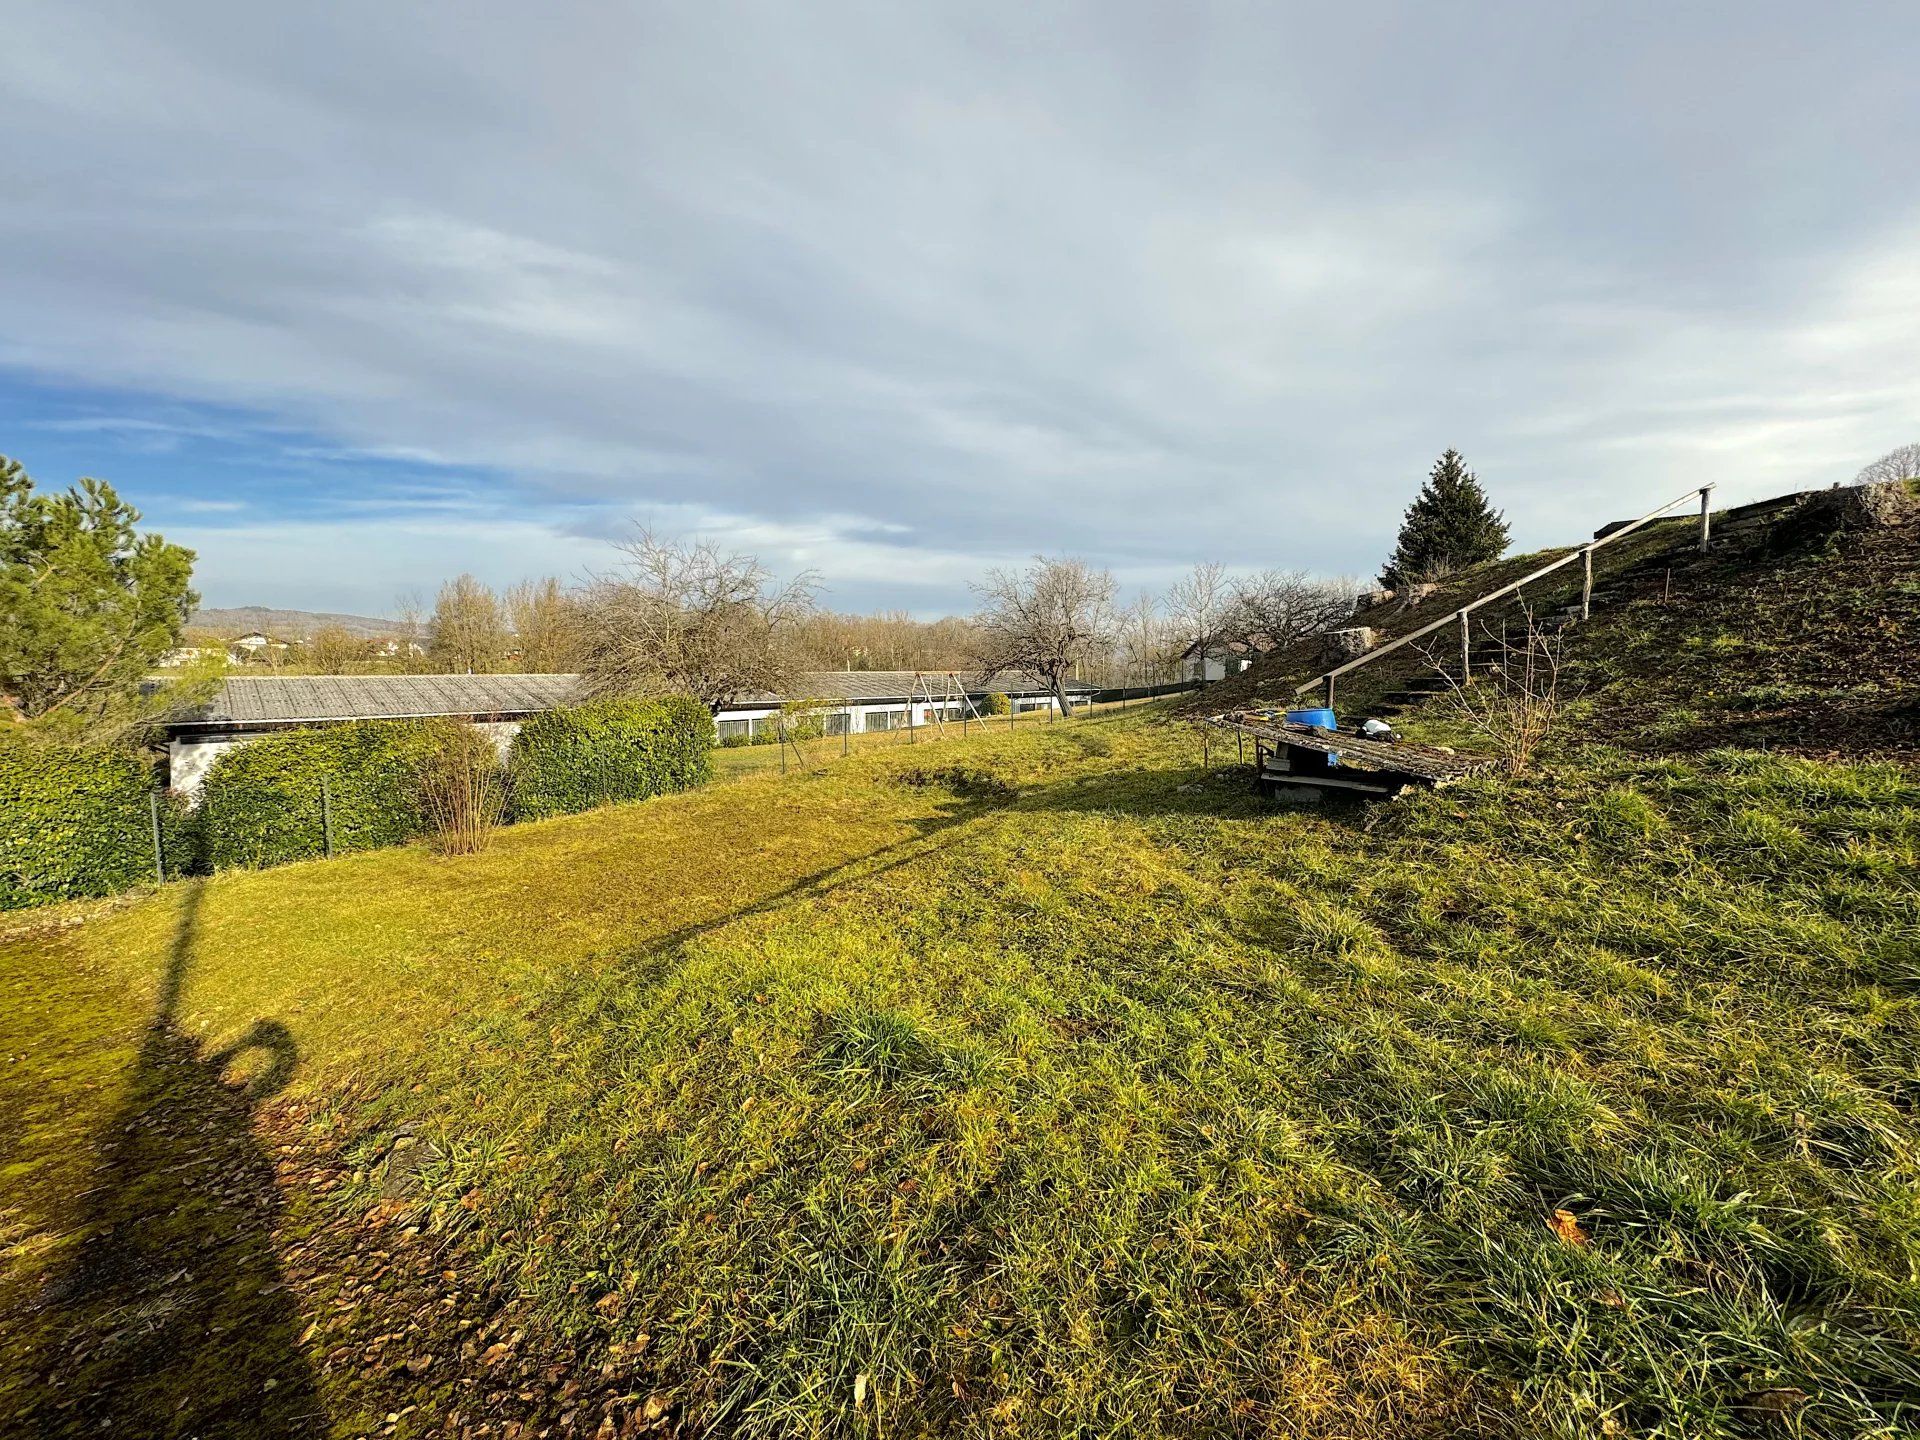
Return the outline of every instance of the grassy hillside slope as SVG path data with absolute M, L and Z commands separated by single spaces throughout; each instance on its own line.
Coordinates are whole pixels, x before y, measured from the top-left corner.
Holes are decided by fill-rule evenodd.
M 1664 728 L 1643 737 L 1650 748 L 1661 748 L 1708 696 L 1769 710 L 1770 688 L 1786 687 L 1806 702 L 1822 691 L 1864 700 L 1873 686 L 1891 706 L 1911 705 L 1914 678 L 1920 674 L 1920 525 L 1779 545 L 1775 527 L 1792 509 L 1792 496 L 1715 513 L 1711 552 L 1699 554 L 1697 517 L 1665 519 L 1595 552 L 1594 617 L 1567 633 L 1567 652 L 1575 667 L 1573 688 Z M 1505 558 L 1452 576 L 1415 607 L 1389 602 L 1354 618 L 1386 642 L 1410 633 L 1570 552 L 1564 548 Z M 1319 704 L 1317 689 L 1295 701 L 1291 692 L 1326 668 L 1318 641 L 1309 640 L 1264 657 L 1245 673 L 1201 689 L 1183 703 L 1189 714 L 1213 713 L 1244 704 Z M 1337 681 L 1336 707 L 1343 717 L 1362 718 L 1403 687 L 1433 675 L 1436 665 L 1458 670 L 1459 630 L 1448 626 Z M 1518 639 L 1530 622 L 1549 623 L 1580 598 L 1583 572 L 1576 561 L 1507 598 L 1474 611 L 1475 643 L 1503 634 Z M 1700 744 L 1808 742 L 1821 706 L 1799 706 L 1799 729 L 1727 728 L 1728 706 L 1708 699 Z M 1908 720 L 1889 714 L 1885 724 L 1849 727 L 1848 737 L 1824 746 L 1832 754 L 1863 746 L 1904 749 L 1915 732 Z M 1613 715 L 1602 728 L 1612 738 L 1627 737 L 1626 715 Z M 1741 702 L 1725 692 L 1725 682 L 1738 682 L 1758 693 Z
M 396 851 L 177 885 L 132 902 L 27 916 L 0 933 L 0 1105 L 25 1121 L 0 1135 L 0 1415 L 51 1433 L 278 1434 L 1177 1435 L 1888 1435 L 1920 1422 L 1920 779 L 1911 767 L 1707 749 L 1663 756 L 1589 747 L 1520 782 L 1482 781 L 1371 810 L 1271 811 L 1233 770 L 1206 774 L 1192 732 L 1148 711 L 851 756 L 819 769 L 517 828 L 479 858 Z M 1706 611 L 1676 606 L 1620 630 L 1621 683 L 1652 684 L 1627 639 Z

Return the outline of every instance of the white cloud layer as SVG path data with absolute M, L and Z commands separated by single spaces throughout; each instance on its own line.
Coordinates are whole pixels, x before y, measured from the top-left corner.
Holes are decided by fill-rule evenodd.
M 256 514 L 195 530 L 210 594 L 370 606 L 421 573 L 572 571 L 605 554 L 586 534 L 621 513 L 682 515 L 823 571 L 846 603 L 958 604 L 980 565 L 1039 550 L 1076 550 L 1147 580 L 1199 558 L 1358 572 L 1377 563 L 1406 500 L 1441 447 L 1463 448 L 1532 545 L 1567 538 L 1709 479 L 1731 500 L 1844 478 L 1878 451 L 1920 437 L 1920 201 L 1911 196 L 1920 96 L 1910 77 L 1920 9 L 1882 4 L 1637 6 L 980 5 L 404 6 L 81 5 L 12 0 L 0 63 L 9 139 L 0 150 L 0 364 L 16 376 L 248 413 L 341 479 L 288 520 Z M 404 531 L 368 533 L 368 515 L 400 513 L 385 489 L 352 482 L 353 456 L 477 470 L 503 481 L 482 507 L 418 502 Z M 138 495 L 136 456 L 193 438 L 194 421 L 73 420 L 127 446 L 113 477 Z

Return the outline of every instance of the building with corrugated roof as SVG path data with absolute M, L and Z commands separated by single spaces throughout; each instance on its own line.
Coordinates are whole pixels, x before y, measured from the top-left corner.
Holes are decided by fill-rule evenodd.
M 580 675 L 431 675 L 229 676 L 204 708 L 167 725 L 170 784 L 187 795 L 195 794 L 215 760 L 231 748 L 286 729 L 376 719 L 456 718 L 483 728 L 504 752 L 525 719 L 582 698 Z M 750 695 L 716 710 L 717 738 L 734 743 L 770 735 L 786 708 L 801 703 L 828 735 L 848 734 L 932 724 L 983 709 L 988 693 L 1006 694 L 1015 713 L 1056 709 L 1055 697 L 1037 677 L 1018 675 L 990 679 L 976 675 L 898 671 L 821 671 L 800 674 L 790 694 Z M 1066 686 L 1070 701 L 1091 695 L 1092 687 L 1073 682 Z

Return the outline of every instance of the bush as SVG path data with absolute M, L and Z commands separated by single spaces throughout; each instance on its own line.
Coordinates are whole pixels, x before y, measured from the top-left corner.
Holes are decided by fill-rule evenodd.
M 152 799 L 161 787 L 156 765 L 143 756 L 123 750 L 73 748 L 0 735 L 0 909 L 14 909 L 71 898 L 106 895 L 155 878 Z M 168 878 L 191 867 L 194 833 L 178 800 L 168 795 L 161 804 L 162 840 Z
M 787 738 L 792 741 L 803 742 L 822 738 L 825 733 L 825 705 L 831 703 L 815 700 L 796 700 L 784 705 L 776 721 L 776 726 L 783 726 Z M 774 738 L 778 740 L 780 731 L 776 728 Z
M 419 721 L 356 721 L 332 726 L 292 730 L 237 746 L 220 757 L 208 773 L 197 810 L 208 862 L 214 868 L 269 865 L 324 855 L 326 847 L 322 808 L 322 780 L 329 789 L 334 853 L 402 844 L 431 828 L 422 808 L 421 781 L 436 743 L 436 727 Z
M 421 803 L 437 850 L 448 855 L 477 853 L 488 845 L 496 828 L 504 821 L 506 808 L 505 775 L 499 754 L 489 735 L 470 725 L 449 721 L 437 723 L 435 738 L 421 777 Z
M 987 716 L 1003 716 L 1011 713 L 1011 701 L 1004 692 L 989 692 L 985 695 L 983 709 Z
M 532 819 L 584 810 L 601 803 L 642 799 L 698 786 L 710 778 L 715 731 L 711 714 L 701 702 L 684 695 L 649 699 L 611 698 L 547 712 L 526 722 L 514 742 L 509 761 L 513 814 L 516 819 Z

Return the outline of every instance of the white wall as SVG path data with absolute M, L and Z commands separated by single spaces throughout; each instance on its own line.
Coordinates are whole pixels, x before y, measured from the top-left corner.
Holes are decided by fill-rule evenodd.
M 885 712 L 899 712 L 908 708 L 905 699 L 871 703 L 849 703 L 836 706 L 824 705 L 815 708 L 815 715 L 846 714 L 851 716 L 850 733 L 861 733 L 880 728 L 870 722 L 870 717 Z M 715 722 L 763 720 L 771 724 L 779 712 L 778 707 L 739 707 L 716 711 Z M 945 705 L 960 710 L 965 708 L 960 703 L 936 697 L 932 705 L 923 697 L 913 706 L 915 727 L 922 727 L 936 723 L 931 717 Z M 1057 709 L 1057 703 L 1050 697 L 1024 697 L 1013 702 L 1023 712 L 1034 709 Z M 980 719 L 987 719 L 984 703 L 976 699 L 975 704 Z M 955 713 L 948 723 L 957 723 L 960 714 Z M 906 722 L 903 717 L 896 728 L 906 729 Z
M 222 754 L 237 747 L 276 734 L 287 733 L 284 727 L 279 729 L 170 740 L 168 747 L 168 771 L 170 787 L 192 801 L 196 801 L 209 771 Z M 476 727 L 485 733 L 494 744 L 503 762 L 521 726 L 520 721 L 480 722 Z

